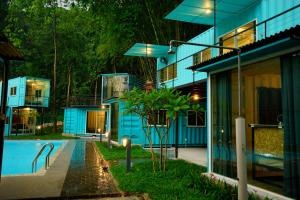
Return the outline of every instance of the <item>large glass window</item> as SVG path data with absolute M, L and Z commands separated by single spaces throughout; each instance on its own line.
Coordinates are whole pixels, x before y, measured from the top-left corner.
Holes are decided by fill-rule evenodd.
M 103 76 L 103 98 L 104 100 L 116 97 L 118 97 L 122 96 L 125 91 L 128 91 L 129 87 L 128 79 L 129 79 L 128 75 L 117 75 L 115 76 Z
M 243 67 L 242 72 L 242 93 L 243 97 L 242 106 L 242 113 L 245 115 L 246 127 L 247 163 L 249 183 L 279 193 L 288 194 L 288 191 L 293 189 L 293 185 L 286 182 L 287 181 L 292 183 L 295 179 L 299 181 L 299 175 L 290 170 L 292 167 L 300 169 L 299 156 L 299 152 L 294 155 L 292 150 L 286 152 L 287 149 L 297 143 L 296 139 L 290 140 L 290 138 L 297 134 L 290 128 L 286 127 L 290 123 L 295 127 L 294 114 L 300 119 L 300 115 L 296 108 L 285 106 L 285 104 L 296 106 L 289 100 L 284 100 L 295 98 L 295 94 L 299 93 L 299 87 L 291 87 L 287 82 L 294 83 L 298 78 L 293 78 L 293 74 L 300 75 L 300 71 L 288 70 L 281 62 L 279 58 L 275 58 Z M 212 88 L 212 111 L 213 171 L 229 177 L 236 178 L 235 122 L 235 118 L 238 116 L 237 89 L 237 70 L 232 70 L 212 75 L 211 90 Z M 293 92 L 296 88 L 297 93 Z M 289 60 L 288 64 L 292 64 Z M 289 174 L 293 174 L 292 178 Z
M 241 47 L 251 43 L 255 42 L 256 34 L 255 21 L 254 21 L 235 29 L 231 32 L 224 35 L 225 36 L 220 37 L 219 42 L 221 46 L 233 47 L 238 48 L 236 47 Z M 228 49 L 221 49 L 220 52 L 222 54 L 232 51 Z
M 173 64 L 172 64 L 164 68 L 159 71 L 160 82 L 163 82 L 174 79 L 177 77 L 177 64 L 175 63 Z

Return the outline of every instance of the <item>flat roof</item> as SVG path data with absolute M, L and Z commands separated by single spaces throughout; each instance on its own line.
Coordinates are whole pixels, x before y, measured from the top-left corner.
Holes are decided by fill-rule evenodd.
M 153 58 L 157 58 L 167 56 L 168 52 L 169 46 L 165 45 L 147 44 L 143 43 L 135 43 L 131 48 L 127 50 L 124 55 L 127 56 L 147 57 Z
M 214 25 L 214 0 L 185 0 L 180 4 L 165 17 L 165 19 L 180 21 L 193 23 L 197 24 Z M 223 20 L 238 14 L 244 10 L 251 6 L 259 0 L 216 0 L 216 19 L 218 23 Z
M 8 60 L 23 60 L 23 55 L 12 45 L 4 34 L 0 32 L 0 58 Z

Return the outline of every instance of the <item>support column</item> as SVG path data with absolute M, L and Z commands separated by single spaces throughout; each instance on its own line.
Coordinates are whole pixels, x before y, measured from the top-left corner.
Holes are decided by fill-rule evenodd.
M 1 107 L 0 120 L 0 135 L 1 133 L 0 140 L 0 180 L 1 178 L 2 165 L 3 157 L 4 139 L 5 132 L 5 128 L 6 110 L 7 97 L 8 83 L 8 75 L 9 61 L 5 59 L 4 60 L 3 76 L 2 89 Z

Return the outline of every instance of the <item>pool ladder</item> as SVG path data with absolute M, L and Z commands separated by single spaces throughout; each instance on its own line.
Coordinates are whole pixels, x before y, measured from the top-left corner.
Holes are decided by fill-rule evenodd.
M 49 168 L 49 165 L 50 155 L 54 148 L 54 144 L 52 143 L 46 143 L 48 144 L 44 144 L 32 162 L 32 173 L 35 173 L 37 169 L 36 170 L 37 166 L 37 161 L 39 157 L 48 145 L 49 147 L 50 145 L 50 149 L 46 156 L 45 165 L 45 169 L 46 171 L 48 166 Z

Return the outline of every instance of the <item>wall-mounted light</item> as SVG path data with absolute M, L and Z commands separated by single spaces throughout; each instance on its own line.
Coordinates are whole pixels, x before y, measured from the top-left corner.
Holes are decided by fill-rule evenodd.
M 208 8 L 206 10 L 205 8 L 205 13 L 208 14 L 212 13 L 212 10 Z
M 192 92 L 192 99 L 195 101 L 201 100 L 199 99 L 201 98 L 199 89 L 195 87 Z

